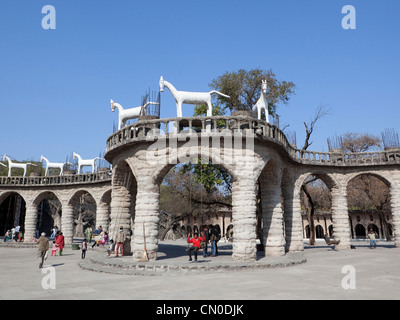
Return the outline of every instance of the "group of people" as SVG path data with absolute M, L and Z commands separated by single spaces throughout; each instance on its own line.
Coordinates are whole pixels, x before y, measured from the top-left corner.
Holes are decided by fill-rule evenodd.
M 102 245 L 103 246 L 108 245 L 107 251 L 109 257 L 112 253 L 116 253 L 116 257 L 119 257 L 119 253 L 122 257 L 124 254 L 124 243 L 126 239 L 126 232 L 124 232 L 123 226 L 120 226 L 118 233 L 116 235 L 115 244 L 113 239 L 109 239 L 109 235 L 107 231 L 103 230 L 102 226 L 100 226 L 93 232 L 90 226 L 85 231 L 85 240 L 82 246 L 82 259 L 85 255 L 84 253 L 87 249 L 87 245 L 91 243 L 93 234 L 95 236 L 95 240 L 91 247 L 93 248 L 96 246 Z
M 47 256 L 49 249 L 49 240 L 46 236 L 46 232 L 42 232 L 40 236 L 36 241 L 38 245 L 38 256 L 41 260 L 39 264 L 39 268 L 43 267 L 44 260 L 48 257 Z M 64 247 L 64 237 L 61 231 L 57 231 L 52 244 L 52 251 L 51 255 L 60 255 L 61 257 Z
M 189 261 L 193 261 L 192 256 L 192 251 L 194 254 L 194 258 L 196 262 L 199 249 L 203 249 L 203 257 L 209 256 L 214 257 L 218 255 L 218 242 L 221 238 L 220 230 L 215 226 L 204 226 L 201 231 L 200 235 L 196 232 L 194 233 L 192 238 L 192 233 L 189 233 L 187 239 L 187 243 L 192 245 L 187 248 L 187 250 L 189 257 Z M 209 244 L 211 248 L 211 252 L 212 253 L 208 254 L 208 248 Z
M 19 226 L 15 226 L 14 228 L 7 230 L 4 236 L 4 242 L 9 242 L 7 241 L 13 240 L 16 242 L 22 242 L 24 237 L 23 229 Z

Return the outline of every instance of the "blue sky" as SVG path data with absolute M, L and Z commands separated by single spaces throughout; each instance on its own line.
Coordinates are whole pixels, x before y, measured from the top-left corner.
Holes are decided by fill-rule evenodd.
M 77 152 L 84 158 L 94 158 L 106 149 L 106 138 L 112 133 L 113 123 L 117 121 L 117 112 L 111 113 L 110 98 L 127 108 L 139 106 L 142 97 L 149 88 L 153 91 L 158 90 L 158 82 L 161 75 L 178 89 L 188 91 L 210 91 L 209 82 L 227 71 L 256 68 L 271 69 L 279 79 L 296 83 L 296 93 L 287 104 L 278 107 L 282 123 L 289 125 L 288 130 L 296 131 L 298 147 L 302 146 L 305 137 L 303 121 L 309 121 L 318 106 L 322 104 L 331 109 L 331 114 L 321 119 L 312 138 L 313 142 L 309 150 L 327 151 L 327 138 L 351 131 L 379 135 L 386 129 L 399 130 L 400 109 L 399 88 L 400 64 L 399 60 L 400 2 L 396 0 L 337 0 L 323 1 L 319 0 L 181 1 L 143 1 L 121 0 L 112 1 L 76 0 L 1 0 L 0 5 L 0 93 L 1 102 L 0 155 L 7 154 L 17 160 L 39 160 L 42 154 L 53 162 L 64 162 L 67 155 Z M 41 25 L 42 7 L 49 4 L 56 8 L 56 30 L 44 30 Z M 349 4 L 356 8 L 356 30 L 342 29 L 342 7 Z M 174 117 L 176 112 L 175 102 L 167 89 L 162 95 L 161 117 Z M 193 115 L 193 106 L 183 105 L 183 116 Z

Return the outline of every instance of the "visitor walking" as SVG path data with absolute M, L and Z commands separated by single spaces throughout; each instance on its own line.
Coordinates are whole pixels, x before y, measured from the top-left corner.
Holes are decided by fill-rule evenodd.
M 54 256 L 58 256 L 57 255 L 58 248 L 55 240 L 53 240 L 52 247 L 52 251 L 51 255 L 52 257 L 54 253 Z
M 200 237 L 199 238 L 198 233 L 194 233 L 194 237 L 192 238 L 191 239 L 191 234 L 190 232 L 187 239 L 187 243 L 192 243 L 192 245 L 188 250 L 189 257 L 189 261 L 192 261 L 192 250 L 194 253 L 195 262 L 197 259 L 198 250 L 200 250 L 201 246 L 201 241 L 205 241 L 206 239 L 203 233 L 202 237 Z
M 116 257 L 118 257 L 119 249 L 121 249 L 121 256 L 125 255 L 124 254 L 124 243 L 126 239 L 126 235 L 124 231 L 123 233 L 123 226 L 120 226 L 120 228 L 118 233 L 116 236 L 116 247 L 115 251 L 116 253 Z
M 39 268 L 42 268 L 43 266 L 44 261 L 46 257 L 46 255 L 49 249 L 49 242 L 47 238 L 44 236 L 47 235 L 43 232 L 37 242 L 38 246 L 38 256 L 41 260 L 40 265 L 39 263 Z
M 82 244 L 82 256 L 81 254 L 82 259 L 85 259 L 85 257 L 87 249 L 87 240 L 85 239 L 83 239 Z
M 368 237 L 370 240 L 370 246 L 368 247 L 372 248 L 376 248 L 376 234 L 372 228 L 369 231 Z

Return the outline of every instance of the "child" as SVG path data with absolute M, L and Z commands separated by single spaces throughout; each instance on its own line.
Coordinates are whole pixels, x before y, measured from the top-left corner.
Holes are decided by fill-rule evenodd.
M 109 257 L 111 253 L 114 252 L 114 244 L 112 238 L 109 243 L 109 246 L 107 250 L 108 255 Z
M 87 248 L 87 241 L 85 238 L 82 243 L 82 259 L 85 259 L 85 256 Z
M 53 252 L 55 256 L 57 256 L 57 252 L 58 248 L 56 243 L 54 240 L 52 246 L 52 251 L 51 256 L 53 256 Z

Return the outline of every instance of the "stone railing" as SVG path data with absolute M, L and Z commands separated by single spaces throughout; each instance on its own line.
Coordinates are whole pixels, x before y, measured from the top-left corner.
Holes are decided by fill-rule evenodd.
M 377 165 L 400 164 L 400 149 L 396 149 L 384 151 L 357 153 L 329 152 L 304 151 L 296 148 L 290 144 L 285 135 L 279 128 L 263 120 L 259 120 L 251 117 L 241 116 L 215 116 L 211 117 L 193 117 L 177 118 L 155 119 L 143 121 L 139 121 L 131 125 L 125 127 L 111 135 L 107 140 L 107 148 L 106 153 L 116 149 L 121 146 L 128 143 L 141 140 L 145 140 L 149 135 L 166 136 L 172 134 L 183 134 L 193 132 L 214 134 L 218 133 L 222 134 L 228 132 L 231 134 L 239 133 L 246 134 L 251 133 L 256 137 L 275 142 L 285 149 L 288 154 L 294 161 L 306 164 L 332 166 L 350 166 Z
M 16 176 L 6 177 L 0 177 L 0 187 L 4 185 L 11 186 L 9 185 L 28 186 L 58 185 L 88 184 L 108 181 L 112 181 L 111 180 L 112 171 L 109 170 L 105 171 L 100 171 L 96 173 L 76 174 L 67 175 L 59 176 L 40 176 L 20 177 Z

